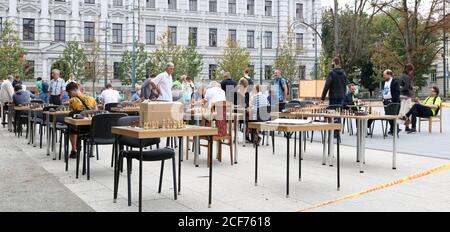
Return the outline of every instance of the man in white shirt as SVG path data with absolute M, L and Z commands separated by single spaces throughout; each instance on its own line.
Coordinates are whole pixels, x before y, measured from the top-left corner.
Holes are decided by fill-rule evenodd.
M 52 78 L 54 78 L 50 81 L 49 94 L 50 95 L 49 102 L 52 104 L 56 105 L 60 105 L 62 104 L 62 100 L 64 96 L 65 90 L 65 81 L 61 78 L 60 77 L 60 70 L 56 69 L 53 69 L 52 72 Z
M 174 69 L 174 64 L 169 62 L 166 66 L 165 72 L 162 73 L 156 76 L 151 82 L 155 83 L 160 93 L 158 99 L 158 100 L 163 101 L 171 102 L 173 101 L 172 90 L 172 85 L 173 83 L 172 76 Z
M 104 106 L 111 103 L 120 103 L 121 98 L 119 93 L 118 91 L 113 89 L 112 85 L 109 82 L 106 86 L 106 89 L 102 91 L 101 96 L 102 102 Z
M 13 77 L 12 75 L 8 75 L 8 78 L 2 82 L 0 89 L 0 100 L 3 104 L 6 103 L 12 102 L 12 97 L 14 93 L 14 89 L 12 85 Z
M 211 107 L 214 103 L 222 101 L 226 101 L 226 96 L 225 91 L 223 91 L 220 84 L 216 81 L 212 81 L 209 85 L 209 87 L 206 91 L 204 100 L 204 103 L 208 103 L 209 107 Z

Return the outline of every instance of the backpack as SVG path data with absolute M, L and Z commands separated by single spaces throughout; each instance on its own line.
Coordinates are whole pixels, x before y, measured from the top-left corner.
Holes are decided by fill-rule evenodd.
M 48 93 L 49 85 L 47 82 L 42 82 L 42 93 Z

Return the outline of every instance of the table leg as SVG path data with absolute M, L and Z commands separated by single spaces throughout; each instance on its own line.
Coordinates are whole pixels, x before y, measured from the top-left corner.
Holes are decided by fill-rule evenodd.
M 327 134 L 329 134 L 325 131 L 323 131 L 323 140 L 322 138 L 323 146 L 323 150 L 322 165 L 326 165 L 327 159 L 326 161 L 327 151 Z
M 235 123 L 235 131 L 234 148 L 234 154 L 235 152 L 234 163 L 237 164 L 238 162 L 238 148 L 237 150 L 238 144 L 238 126 L 239 118 L 236 114 Z
M 209 147 L 209 154 L 211 154 L 211 158 L 209 160 L 209 193 L 208 208 L 211 208 L 212 202 L 212 169 L 213 161 L 212 163 L 213 158 L 212 155 L 213 149 L 212 143 L 213 145 L 213 140 L 212 136 L 209 136 L 209 140 L 208 142 L 212 145 L 210 146 Z
M 139 165 L 139 212 L 142 212 L 142 169 L 143 159 L 142 144 L 142 140 L 140 140 L 139 143 L 139 158 L 140 156 Z M 117 163 L 116 161 L 116 167 L 118 164 Z
M 183 137 L 179 137 L 179 152 L 178 150 L 179 155 L 178 166 L 178 195 L 182 194 L 181 193 L 181 164 L 182 160 L 181 159 L 183 155 Z
M 302 133 L 304 132 L 299 132 L 299 181 L 301 181 L 301 176 L 302 160 L 303 155 L 302 144 Z
M 360 120 L 358 119 L 354 120 L 356 121 L 356 126 L 357 134 L 356 139 L 357 137 L 356 148 L 356 162 L 360 162 Z
M 28 110 L 27 118 L 28 120 L 27 124 L 28 136 L 28 144 L 31 144 L 31 140 L 33 139 L 31 139 L 32 135 L 31 137 L 32 132 L 31 127 L 31 110 Z
M 339 136 L 340 138 L 340 132 L 337 139 L 337 191 L 340 191 L 340 140 Z
M 247 127 L 245 121 L 246 123 L 246 114 L 244 111 L 243 118 L 244 118 L 243 123 L 244 123 L 243 126 L 244 124 L 243 135 L 243 147 L 247 146 L 246 145 L 246 141 L 247 143 L 246 138 L 246 133 Z
M 286 178 L 286 198 L 290 197 L 289 196 L 289 175 L 290 171 L 289 170 L 290 164 L 289 160 L 290 146 L 290 138 L 292 134 L 291 132 L 286 132 L 287 148 L 287 154 L 286 159 L 287 157 L 286 163 L 287 161 Z
M 51 155 L 50 154 L 50 115 L 47 115 L 46 118 L 47 134 L 46 133 L 47 143 L 47 156 Z
M 329 156 L 330 160 L 329 165 L 331 167 L 333 167 L 334 163 L 334 131 L 332 130 L 330 131 L 329 132 Z M 334 118 L 330 118 L 330 123 L 334 123 Z
M 32 143 L 33 147 L 36 147 L 35 141 L 35 137 L 36 133 L 35 134 L 36 129 L 36 125 L 37 113 L 38 112 L 34 111 L 33 116 L 34 121 L 33 119 L 32 132 Z
M 397 124 L 397 119 L 394 120 L 394 126 L 393 143 L 393 160 L 392 167 L 395 171 L 397 164 L 396 164 L 397 162 L 397 135 L 398 131 Z
M 115 158 L 114 166 L 114 190 L 113 197 L 113 201 L 115 204 L 117 200 L 118 190 L 119 174 L 118 170 L 119 170 L 117 163 L 118 164 L 119 157 L 118 156 L 119 153 L 118 152 L 119 147 L 118 146 L 118 135 L 115 135 L 114 150 L 114 160 Z
M 257 186 L 257 182 L 258 170 L 258 153 L 259 143 L 256 143 L 255 146 L 255 186 Z
M 53 121 L 52 119 L 53 123 L 52 136 L 53 140 L 52 138 L 52 150 L 54 154 L 54 156 L 53 160 L 56 160 L 57 159 L 56 144 L 56 131 L 57 133 L 56 126 L 56 116 L 53 116 Z
M 77 143 L 76 147 L 77 149 L 76 154 L 77 152 L 76 157 L 76 178 L 77 180 L 79 175 L 79 171 L 80 155 L 81 139 L 79 134 L 77 132 L 77 140 L 76 144 Z

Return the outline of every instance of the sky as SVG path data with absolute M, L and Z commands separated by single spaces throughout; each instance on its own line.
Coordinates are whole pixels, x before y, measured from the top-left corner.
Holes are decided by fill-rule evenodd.
M 322 7 L 334 7 L 334 0 L 323 0 L 321 1 Z M 340 6 L 340 7 L 345 5 L 346 4 L 350 3 L 354 3 L 354 0 L 338 0 L 338 2 Z

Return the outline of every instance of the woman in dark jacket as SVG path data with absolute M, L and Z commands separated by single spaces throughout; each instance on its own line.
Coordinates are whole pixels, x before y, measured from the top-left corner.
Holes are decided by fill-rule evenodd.
M 403 117 L 404 116 L 408 113 L 412 106 L 412 101 L 413 89 L 412 80 L 414 72 L 414 66 L 409 63 L 405 65 L 404 72 L 399 79 L 400 89 L 400 93 L 401 105 L 400 109 L 399 116 Z M 410 130 L 409 126 L 405 123 L 405 131 L 409 132 Z

